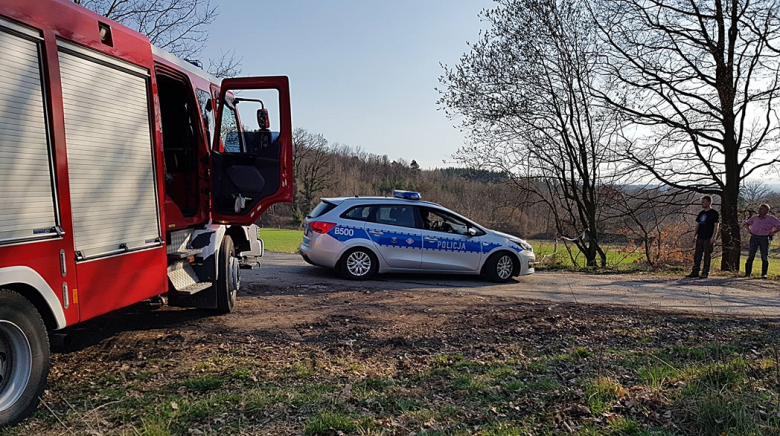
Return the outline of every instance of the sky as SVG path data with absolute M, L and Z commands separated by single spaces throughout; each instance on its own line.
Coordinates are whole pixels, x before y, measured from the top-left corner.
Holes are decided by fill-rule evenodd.
M 204 63 L 220 56 L 220 51 L 235 50 L 237 57 L 243 57 L 241 76 L 285 75 L 290 78 L 293 125 L 324 136 L 332 143 L 337 142 L 378 154 L 386 154 L 392 159 L 416 160 L 424 169 L 451 165 L 451 156 L 464 144 L 464 136 L 456 127 L 457 121 L 449 120 L 436 102 L 440 95 L 435 90 L 443 70 L 439 63 L 455 65 L 462 54 L 468 51 L 467 41 L 476 42 L 485 23 L 478 16 L 481 10 L 492 5 L 490 0 L 328 0 L 324 1 L 212 0 L 219 9 L 219 16 L 209 28 L 209 40 L 201 57 Z

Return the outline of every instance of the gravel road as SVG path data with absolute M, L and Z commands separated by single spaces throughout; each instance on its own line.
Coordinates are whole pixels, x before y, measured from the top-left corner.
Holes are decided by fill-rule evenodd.
M 478 277 L 449 275 L 380 275 L 377 279 L 366 282 L 355 282 L 342 279 L 333 271 L 308 265 L 297 255 L 269 252 L 261 259 L 261 268 L 242 271 L 242 286 L 249 289 L 302 294 L 349 290 L 382 291 L 388 290 L 411 291 L 417 290 L 459 292 L 501 297 L 510 297 L 566 303 L 629 306 L 651 309 L 694 312 L 747 317 L 780 317 L 780 283 L 772 280 L 733 278 L 686 279 L 668 275 L 636 274 L 594 274 L 563 272 L 541 272 L 516 279 L 506 284 L 493 284 Z

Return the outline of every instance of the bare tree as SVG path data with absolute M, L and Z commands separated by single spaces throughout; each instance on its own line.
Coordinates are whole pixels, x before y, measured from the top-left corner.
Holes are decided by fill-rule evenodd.
M 532 191 L 537 199 L 550 207 L 558 235 L 584 235 L 573 242 L 585 256 L 588 266 L 606 265 L 606 255 L 599 244 L 601 213 L 600 185 L 607 179 L 611 184 L 610 166 L 613 162 L 611 148 L 621 124 L 614 113 L 594 104 L 589 89 L 599 86 L 600 79 L 595 72 L 597 40 L 586 9 L 579 0 L 498 0 L 496 9 L 483 11 L 482 16 L 492 26 L 454 68 L 446 68 L 440 80 L 445 87 L 440 101 L 451 118 L 461 118 L 463 128 L 470 134 L 471 144 L 458 152 L 456 159 L 468 165 L 496 169 L 509 174 L 518 188 Z
M 227 51 L 229 52 L 220 51 L 220 57 L 215 59 L 209 58 L 209 64 L 208 69 L 209 73 L 219 78 L 226 78 L 238 76 L 242 72 L 241 65 L 243 58 L 237 58 L 235 51 Z
M 293 144 L 294 150 L 293 161 L 297 188 L 293 202 L 296 208 L 296 215 L 300 216 L 310 211 L 321 193 L 330 186 L 334 169 L 333 162 L 333 154 L 328 146 L 328 142 L 322 134 L 313 134 L 302 128 L 296 128 L 293 134 Z
M 693 0 L 592 0 L 590 9 L 603 41 L 601 71 L 612 78 L 611 86 L 595 90 L 602 101 L 617 109 L 635 122 L 637 127 L 626 136 L 625 155 L 635 166 L 668 186 L 701 194 L 713 194 L 721 197 L 723 254 L 721 269 L 735 271 L 739 269 L 740 249 L 740 230 L 738 203 L 741 183 L 746 177 L 770 170 L 780 161 L 778 145 L 778 118 L 774 106 L 780 87 L 780 11 L 777 0 L 714 0 L 706 3 Z
M 208 26 L 218 17 L 218 8 L 211 5 L 210 0 L 73 0 L 77 3 L 97 13 L 147 35 L 152 44 L 187 60 L 195 60 L 202 52 L 208 39 Z M 241 57 L 237 59 L 234 52 L 221 52 L 220 58 L 209 60 L 208 70 L 217 77 L 232 77 L 240 74 Z

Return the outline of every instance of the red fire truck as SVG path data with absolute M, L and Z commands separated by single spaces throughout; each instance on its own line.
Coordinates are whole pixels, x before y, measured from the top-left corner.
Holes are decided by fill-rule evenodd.
M 232 310 L 239 284 L 239 254 L 257 245 L 257 235 L 246 229 L 273 203 L 292 201 L 292 133 L 288 79 L 283 77 L 216 79 L 197 67 L 151 45 L 147 37 L 65 0 L 3 0 L 0 4 L 0 427 L 18 422 L 36 409 L 49 369 L 48 333 L 165 293 L 171 305 L 202 308 L 224 313 Z M 279 132 L 272 132 L 267 106 L 250 90 L 274 90 Z M 257 129 L 242 128 L 239 108 L 250 109 L 257 118 Z

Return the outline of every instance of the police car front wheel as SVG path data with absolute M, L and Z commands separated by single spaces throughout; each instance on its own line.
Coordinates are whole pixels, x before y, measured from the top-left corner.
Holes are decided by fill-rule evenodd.
M 345 278 L 353 280 L 366 280 L 372 278 L 376 273 L 378 269 L 378 262 L 376 257 L 370 250 L 363 248 L 355 248 L 345 253 L 342 257 L 339 266 L 340 272 Z
M 509 281 L 515 273 L 517 266 L 517 259 L 511 254 L 507 252 L 500 252 L 492 255 L 486 262 L 484 272 L 486 277 L 490 280 L 497 283 L 504 283 Z

